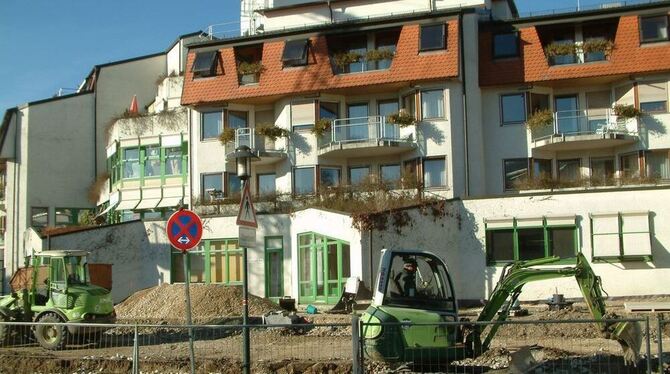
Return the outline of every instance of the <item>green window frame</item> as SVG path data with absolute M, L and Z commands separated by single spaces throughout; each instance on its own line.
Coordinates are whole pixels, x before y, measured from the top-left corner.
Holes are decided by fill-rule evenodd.
M 334 304 L 339 300 L 347 280 L 351 275 L 351 248 L 349 242 L 312 232 L 298 234 L 298 271 L 299 303 L 322 302 L 328 304 Z M 333 259 L 336 263 L 331 267 Z
M 283 296 L 284 290 L 283 270 L 284 256 L 284 245 L 283 236 L 266 236 L 265 239 L 265 296 L 270 299 L 276 301 Z M 273 295 L 271 281 L 272 280 L 271 275 L 274 274 L 273 269 L 271 269 L 271 258 L 273 255 L 280 259 L 281 262 L 278 277 L 278 283 L 279 295 Z M 275 244 L 279 243 L 279 245 Z
M 183 260 L 186 260 L 191 273 L 190 281 L 196 283 L 235 285 L 241 285 L 243 274 L 242 249 L 237 238 L 225 238 L 221 239 L 203 239 L 197 249 L 188 252 L 185 256 L 179 251 L 173 249 L 171 253 L 171 283 L 184 282 L 185 276 L 183 273 Z
M 639 212 L 593 213 L 589 215 L 590 221 L 592 262 L 615 262 L 638 261 L 653 262 L 651 237 L 653 236 L 651 216 L 650 212 Z
M 181 145 L 173 146 L 145 145 L 119 148 L 117 152 L 107 159 L 107 169 L 111 179 L 112 186 L 120 183 L 122 187 L 124 181 L 140 181 L 140 186 L 144 186 L 146 179 L 160 179 L 163 186 L 167 178 L 181 177 L 183 183 L 187 183 L 188 169 L 188 143 L 183 140 L 183 133 Z M 137 150 L 137 157 L 128 158 L 125 154 L 130 153 L 128 156 L 136 156 L 132 153 L 135 150 Z M 132 170 L 132 177 L 126 177 L 126 170 Z M 134 168 L 137 168 L 137 176 L 135 176 Z
M 579 229 L 575 218 L 570 217 L 558 219 L 554 223 L 554 218 L 545 216 L 533 218 L 519 218 L 489 219 L 485 220 L 486 244 L 486 256 L 487 266 L 505 265 L 513 261 L 525 261 L 556 256 L 560 256 L 559 264 L 570 264 L 575 262 L 576 256 L 580 251 L 579 238 Z M 502 252 L 507 258 L 495 258 Z M 565 242 L 571 239 L 572 249 L 570 251 L 570 244 Z M 569 255 L 565 255 L 567 251 Z

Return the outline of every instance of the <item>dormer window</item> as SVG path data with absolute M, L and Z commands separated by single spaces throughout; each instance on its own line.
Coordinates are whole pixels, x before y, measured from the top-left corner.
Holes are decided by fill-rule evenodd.
M 262 43 L 258 45 L 236 47 L 235 52 L 237 63 L 237 71 L 240 85 L 259 84 L 261 74 L 265 68 L 262 64 L 262 56 L 263 48 Z
M 218 53 L 217 51 L 208 51 L 204 52 L 196 52 L 195 59 L 192 67 L 192 71 L 195 77 L 205 77 L 214 76 L 216 73 L 216 65 Z
M 640 33 L 641 31 L 640 39 L 642 43 L 665 41 L 669 40 L 668 25 L 668 14 L 645 17 L 640 17 Z
M 428 51 L 435 50 L 446 49 L 446 33 L 445 24 L 441 23 L 443 24 L 422 25 L 420 31 L 420 51 Z
M 504 58 L 519 57 L 519 38 L 517 32 L 508 32 L 506 33 L 499 33 L 494 35 L 493 46 L 493 50 L 494 58 Z
M 298 40 L 293 40 L 287 41 L 286 40 L 282 57 L 283 67 L 287 67 L 302 66 L 307 65 L 308 61 L 308 51 L 310 43 L 309 39 L 300 39 Z

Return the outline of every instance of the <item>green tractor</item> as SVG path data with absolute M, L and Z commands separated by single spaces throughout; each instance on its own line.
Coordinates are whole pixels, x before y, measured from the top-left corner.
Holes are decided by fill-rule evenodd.
M 49 325 L 49 323 L 115 323 L 115 315 L 111 293 L 107 289 L 91 284 L 86 255 L 87 251 L 47 251 L 29 256 L 26 266 L 15 273 L 11 280 L 12 294 L 0 298 L 0 322 L 39 322 L 44 324 L 34 326 L 34 337 L 42 347 L 52 350 L 63 349 L 71 336 L 95 336 L 105 330 L 103 326 L 98 327 L 70 325 Z M 11 325 L 0 325 L 0 345 L 4 345 L 9 339 Z
M 374 360 L 405 362 L 447 362 L 480 355 L 488 348 L 500 324 L 447 324 L 443 322 L 459 322 L 458 306 L 451 279 L 446 266 L 436 255 L 423 251 L 401 251 L 384 249 L 382 253 L 372 303 L 361 318 L 363 334 L 366 340 L 365 355 Z M 595 275 L 583 255 L 578 254 L 575 266 L 556 268 L 536 267 L 558 261 L 558 257 L 529 261 L 514 262 L 506 267 L 483 310 L 477 318 L 477 322 L 487 322 L 495 320 L 505 321 L 524 284 L 534 281 L 565 277 L 575 277 L 591 313 L 604 336 L 618 341 L 622 347 L 626 363 L 637 363 L 641 346 L 641 334 L 638 324 L 626 322 L 606 322 L 607 317 L 601 291 L 600 278 Z

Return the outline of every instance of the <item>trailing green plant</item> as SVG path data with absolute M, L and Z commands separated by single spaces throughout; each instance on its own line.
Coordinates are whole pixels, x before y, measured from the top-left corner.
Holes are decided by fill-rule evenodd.
M 641 116 L 642 112 L 637 108 L 633 105 L 627 104 L 615 104 L 613 108 L 614 113 L 618 118 L 625 119 L 637 118 Z
M 185 130 L 187 123 L 185 110 L 181 109 L 173 109 L 171 110 L 166 110 L 156 113 L 132 113 L 127 110 L 120 114 L 110 119 L 106 125 L 105 132 L 107 141 L 110 140 L 115 126 L 119 120 L 128 119 L 133 120 L 119 124 L 119 133 L 125 135 L 141 136 L 149 132 L 153 131 L 155 125 L 170 131 Z
M 388 115 L 386 119 L 388 123 L 400 125 L 398 126 L 402 127 L 406 127 L 418 124 L 417 123 L 416 118 L 408 113 L 407 111 L 402 110 L 398 112 Z
M 582 44 L 581 48 L 584 53 L 588 53 L 603 52 L 608 55 L 614 47 L 613 41 L 605 39 L 591 39 L 586 41 Z
M 389 60 L 393 59 L 395 54 L 393 50 L 386 48 L 382 48 L 380 49 L 373 49 L 366 52 L 365 57 L 366 61 L 372 61 Z
M 553 113 L 548 109 L 543 109 L 541 110 L 536 110 L 533 114 L 529 116 L 526 122 L 526 126 L 532 131 L 536 131 L 544 128 L 551 125 L 553 122 Z
M 343 52 L 337 53 L 333 55 L 333 63 L 341 69 L 345 68 L 348 64 L 359 62 L 363 56 L 362 54 L 354 51 L 347 52 Z
M 260 61 L 256 62 L 240 62 L 237 68 L 238 73 L 241 75 L 259 74 L 260 73 L 265 70 L 265 68 Z
M 317 120 L 311 130 L 310 129 L 311 133 L 319 137 L 320 137 L 325 133 L 331 129 L 332 125 L 332 119 L 323 118 L 318 120 Z
M 105 173 L 99 174 L 95 179 L 90 186 L 88 190 L 88 201 L 92 203 L 96 205 L 103 191 L 103 188 L 106 187 L 110 176 L 106 171 Z
M 256 126 L 255 131 L 257 135 L 265 136 L 275 142 L 279 137 L 286 137 L 289 135 L 289 131 L 283 128 L 277 126 L 273 124 L 261 124 Z
M 545 54 L 550 57 L 557 56 L 570 55 L 574 55 L 576 52 L 576 46 L 572 43 L 564 43 L 552 42 L 545 47 Z
M 220 133 L 218 138 L 220 142 L 224 145 L 228 143 L 233 142 L 235 139 L 235 129 L 229 128 L 224 128 L 222 132 Z

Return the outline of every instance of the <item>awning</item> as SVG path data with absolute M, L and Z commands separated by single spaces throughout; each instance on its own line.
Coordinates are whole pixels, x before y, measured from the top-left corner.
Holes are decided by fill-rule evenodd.
M 135 209 L 138 204 L 139 204 L 140 200 L 132 199 L 130 200 L 122 200 L 115 209 L 115 210 L 119 211 L 120 210 L 131 210 Z
M 106 148 L 106 152 L 107 158 L 109 158 L 113 156 L 116 153 L 117 149 L 117 143 L 115 142 L 113 142 L 110 146 Z
M 140 144 L 143 145 L 159 145 L 160 143 L 160 137 L 158 136 L 146 136 L 148 137 L 144 137 L 140 138 Z
M 157 207 L 176 207 L 183 198 L 182 196 L 177 196 L 179 197 L 164 197 L 160 202 Z
M 181 146 L 182 144 L 182 138 L 181 134 L 176 134 L 178 135 L 166 135 L 161 137 L 161 145 L 164 147 L 174 147 Z
M 157 198 L 143 198 L 140 202 L 135 208 L 136 209 L 152 209 L 156 208 L 161 200 L 160 196 Z
M 111 204 L 108 207 L 94 217 L 96 218 L 102 216 L 106 214 L 112 209 L 116 206 Z

